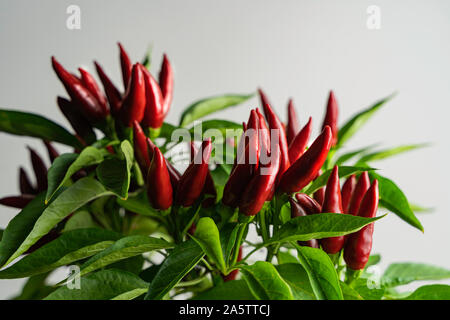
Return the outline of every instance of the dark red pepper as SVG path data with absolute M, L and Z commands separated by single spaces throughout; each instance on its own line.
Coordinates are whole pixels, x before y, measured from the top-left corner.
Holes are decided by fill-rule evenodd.
M 341 192 L 342 196 L 342 205 L 344 212 L 345 213 L 349 213 L 349 208 L 351 197 L 354 191 L 356 184 L 356 177 L 354 174 L 347 178 L 347 179 L 343 185 L 342 188 Z
M 368 172 L 364 171 L 360 176 L 356 185 L 349 204 L 348 213 L 353 215 L 357 215 L 362 200 L 367 190 L 369 189 L 370 185 L 370 181 L 369 177 Z
M 322 213 L 343 213 L 340 186 L 339 179 L 338 168 L 339 167 L 335 166 L 328 180 L 325 193 L 324 202 L 322 206 Z M 345 238 L 344 236 L 339 236 L 337 237 L 325 238 L 320 241 L 322 247 L 324 251 L 330 254 L 335 254 L 339 252 L 342 248 L 344 244 Z
M 270 156 L 270 161 L 265 164 L 261 163 L 256 173 L 255 173 L 245 189 L 239 202 L 239 211 L 248 216 L 256 215 L 261 209 L 273 190 L 280 167 L 280 151 L 277 145 Z
M 349 234 L 344 250 L 344 259 L 347 265 L 347 267 L 353 270 L 362 270 L 367 264 L 372 246 L 372 240 L 374 227 L 374 223 L 371 223 L 355 233 Z M 375 217 L 377 212 L 379 195 L 378 190 L 378 181 L 374 180 L 365 195 L 362 201 L 357 215 L 362 217 L 371 218 Z
M 301 206 L 303 209 L 308 215 L 313 214 L 321 213 L 322 208 L 320 204 L 315 200 L 307 195 L 302 193 L 297 193 L 295 196 L 296 200 Z
M 212 147 L 211 139 L 208 139 L 203 142 L 199 151 L 180 179 L 176 193 L 177 203 L 185 207 L 192 206 L 194 203 L 202 193 L 205 183 L 208 170 L 208 164 Z
M 295 162 L 291 166 L 282 176 L 279 187 L 282 192 L 289 193 L 293 193 L 299 191 L 314 179 L 315 179 L 319 171 L 326 160 L 331 144 L 332 135 L 330 127 L 327 126 L 306 152 Z
M 330 126 L 333 135 L 332 144 L 333 146 L 336 145 L 338 137 L 338 106 L 337 101 L 333 92 L 334 91 L 330 91 L 325 118 L 324 119 L 322 128 L 325 128 L 325 126 Z
M 129 127 L 133 126 L 134 121 L 140 122 L 143 118 L 145 110 L 146 102 L 146 93 L 144 77 L 142 70 L 139 64 L 136 64 L 132 67 L 130 83 L 126 92 L 124 96 L 123 102 L 120 110 L 121 114 L 122 121 L 125 126 Z
M 136 160 L 145 177 L 150 166 L 151 161 L 151 157 L 148 150 L 147 138 L 141 127 L 138 122 L 139 121 L 134 121 L 133 128 L 133 136 L 134 152 Z M 153 147 L 152 149 L 152 157 L 153 155 Z
M 155 79 L 145 67 L 141 65 L 141 68 L 144 75 L 145 88 L 146 94 L 146 104 L 144 109 L 145 111 L 142 122 L 144 126 L 149 127 L 156 129 L 161 127 L 163 123 L 165 115 L 163 110 L 164 106 L 164 99 L 159 85 Z
M 120 54 L 119 56 L 120 60 L 122 75 L 124 87 L 124 91 L 128 90 L 129 82 L 131 77 L 132 69 L 132 65 L 133 65 L 127 53 L 121 44 L 122 43 L 118 43 Z
M 323 187 L 314 192 L 313 196 L 316 201 L 321 205 L 323 204 L 325 196 L 325 187 Z
M 288 198 L 291 206 L 291 217 L 294 218 L 308 215 L 307 211 L 303 209 L 303 207 L 296 201 L 292 198 Z M 312 240 L 304 241 L 298 241 L 299 245 L 311 247 L 315 248 L 319 248 L 319 242 L 315 239 L 310 239 Z
M 5 206 L 22 209 L 26 207 L 30 201 L 34 199 L 35 195 L 27 194 L 23 194 L 19 196 L 11 196 L 5 197 L 0 199 L 0 204 Z
M 166 160 L 160 151 L 156 146 L 153 151 L 153 156 L 147 176 L 147 192 L 149 200 L 153 207 L 157 209 L 164 210 L 168 209 L 172 205 L 173 199 L 173 191 L 169 173 L 166 164 Z
M 36 177 L 38 193 L 47 190 L 48 185 L 47 178 L 47 168 L 43 160 L 35 150 L 30 147 L 28 147 L 32 164 L 33 169 Z
M 211 207 L 215 202 L 217 196 L 217 192 L 215 186 L 214 181 L 211 175 L 211 172 L 208 170 L 207 174 L 203 191 L 203 194 L 207 196 L 207 198 L 202 202 L 202 206 L 205 208 Z M 197 152 L 197 149 L 194 143 L 194 141 L 191 141 L 190 146 L 190 154 L 191 158 L 190 161 L 192 162 L 194 159 Z
M 174 79 L 173 70 L 169 60 L 168 59 L 166 54 L 163 55 L 163 60 L 161 68 L 159 75 L 159 83 L 162 95 L 164 99 L 163 108 L 163 114 L 165 118 L 170 108 L 173 96 L 173 87 Z
M 61 64 L 58 63 L 56 59 L 52 56 L 52 65 L 58 77 L 63 84 L 72 101 L 76 102 L 76 106 L 80 106 L 80 111 L 89 122 L 93 124 L 97 124 L 106 118 L 108 114 L 97 99 L 83 84 L 78 78 L 73 75 L 63 68 Z
M 33 194 L 31 195 L 37 194 L 37 190 L 36 189 L 31 182 L 24 168 L 20 167 L 19 172 L 19 182 L 20 190 L 21 194 Z
M 103 93 L 100 89 L 97 83 L 94 78 L 90 73 L 85 70 L 79 67 L 79 71 L 81 75 L 81 79 L 80 79 L 84 86 L 93 94 L 100 104 L 101 108 L 102 107 L 105 114 L 109 114 L 109 107 L 108 107 L 106 98 Z
M 98 75 L 103 85 L 103 86 L 111 111 L 113 115 L 117 115 L 120 108 L 121 107 L 122 97 L 121 93 L 106 74 L 100 65 L 96 62 L 94 62 Z
M 257 107 L 256 112 L 257 113 L 259 120 L 259 134 L 260 148 L 261 152 L 265 152 L 267 153 L 270 149 L 270 144 L 271 146 L 270 139 L 270 133 L 263 115 L 261 113 Z
M 55 159 L 59 156 L 59 152 L 55 149 L 51 143 L 47 141 L 43 141 L 48 153 L 51 163 L 53 163 Z
M 298 160 L 305 151 L 308 144 L 309 138 L 311 134 L 312 130 L 312 118 L 310 117 L 308 122 L 298 133 L 292 140 L 292 141 L 289 145 L 288 153 L 289 155 L 289 159 L 291 164 Z
M 292 99 L 290 99 L 288 103 L 288 119 L 286 131 L 286 136 L 288 145 L 290 145 L 298 133 L 300 129 L 300 127 L 298 119 Z

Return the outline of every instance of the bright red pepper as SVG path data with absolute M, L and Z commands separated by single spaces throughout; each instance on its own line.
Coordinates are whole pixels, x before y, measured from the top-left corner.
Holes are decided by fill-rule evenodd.
M 25 170 L 24 168 L 20 167 L 19 172 L 19 182 L 20 190 L 21 194 L 37 194 L 37 190 L 36 189 L 31 182 L 28 175 Z
M 344 250 L 344 259 L 347 265 L 347 267 L 353 270 L 363 270 L 366 264 L 367 264 L 372 246 L 372 240 L 374 227 L 374 223 L 371 223 L 355 233 L 349 234 Z M 374 180 L 365 195 L 358 211 L 358 216 L 369 218 L 375 217 L 377 212 L 379 195 L 378 188 L 378 181 Z
M 277 145 L 272 154 L 271 154 L 269 162 L 265 164 L 261 163 L 256 173 L 255 173 L 245 189 L 240 200 L 239 205 L 240 212 L 248 216 L 256 215 L 261 209 L 271 193 L 276 182 L 277 175 L 280 169 L 280 151 Z
M 48 185 L 47 178 L 47 168 L 44 162 L 37 152 L 33 149 L 30 147 L 28 147 L 32 164 L 33 170 L 34 171 L 37 183 L 37 188 L 39 192 L 41 192 L 47 190 Z
M 132 65 L 133 65 L 127 53 L 121 44 L 122 43 L 118 43 L 120 54 L 119 56 L 120 60 L 122 75 L 124 87 L 124 91 L 127 91 L 129 84 L 130 79 L 131 77 L 132 69 Z
M 349 204 L 348 213 L 353 215 L 357 215 L 362 200 L 367 190 L 369 189 L 370 185 L 370 181 L 369 177 L 368 172 L 364 171 L 360 176 L 356 185 Z
M 315 179 L 319 171 L 327 158 L 328 152 L 331 146 L 331 141 L 332 135 L 330 127 L 327 126 L 306 152 L 295 162 L 291 166 L 282 176 L 279 187 L 282 192 L 289 193 L 293 193 L 299 191 L 314 179 Z
M 145 110 L 146 103 L 145 86 L 144 76 L 139 64 L 135 64 L 132 69 L 130 83 L 124 97 L 122 105 L 120 111 L 123 124 L 128 127 L 132 127 L 134 122 L 135 121 L 140 122 L 143 118 Z
M 185 207 L 193 205 L 194 203 L 202 193 L 208 171 L 208 164 L 212 148 L 211 138 L 203 141 L 202 146 L 197 154 L 180 179 L 176 194 L 177 203 Z
M 81 139 L 84 144 L 86 143 L 90 144 L 96 141 L 96 136 L 94 131 L 88 120 L 84 117 L 75 103 L 61 97 L 57 97 L 57 104 L 63 114 L 67 119 L 77 135 Z
M 290 99 L 288 103 L 288 119 L 286 131 L 286 136 L 288 145 L 290 145 L 298 133 L 300 129 L 300 127 L 298 119 L 292 99 Z
M 145 177 L 150 166 L 151 160 L 148 150 L 147 142 L 147 138 L 141 127 L 136 119 L 133 124 L 133 136 L 134 152 L 136 160 Z
M 67 92 L 71 98 L 76 104 L 80 106 L 80 112 L 84 115 L 87 120 L 93 124 L 97 124 L 106 118 L 108 114 L 97 99 L 83 84 L 78 78 L 73 75 L 63 68 L 61 64 L 52 56 L 52 65 L 58 77 L 63 84 Z
M 147 176 L 147 192 L 149 200 L 153 207 L 157 209 L 164 210 L 168 209 L 172 205 L 173 199 L 173 191 L 169 173 L 166 164 L 166 160 L 160 151 L 156 146 L 153 151 L 153 156 Z
M 103 93 L 100 89 L 96 81 L 92 75 L 88 72 L 85 70 L 79 67 L 79 71 L 81 75 L 81 81 L 85 87 L 86 88 L 93 94 L 100 104 L 100 105 L 103 109 L 105 114 L 109 114 L 109 107 L 108 107 L 106 98 Z
M 267 153 L 270 149 L 270 144 L 271 146 L 270 139 L 270 133 L 263 115 L 261 113 L 257 107 L 256 112 L 257 113 L 259 120 L 259 134 L 260 148 L 261 152 L 265 152 Z
M 327 105 L 327 109 L 322 128 L 325 128 L 325 126 L 330 126 L 333 135 L 332 144 L 333 146 L 336 145 L 338 138 L 338 106 L 337 101 L 333 92 L 334 91 L 330 91 L 329 97 Z
M 324 202 L 322 206 L 322 213 L 343 213 L 340 186 L 339 179 L 338 168 L 339 167 L 335 166 L 328 180 L 325 193 Z M 325 238 L 320 241 L 322 247 L 324 251 L 330 254 L 334 254 L 339 252 L 342 248 L 344 244 L 345 238 L 344 236 L 339 236 L 337 237 Z
M 289 155 L 289 159 L 291 164 L 298 160 L 305 151 L 308 144 L 309 138 L 311 134 L 312 130 L 312 119 L 310 116 L 308 123 L 301 129 L 295 137 L 294 135 L 294 137 L 289 145 L 288 153 Z
M 314 192 L 313 197 L 320 205 L 322 205 L 324 201 L 325 195 L 325 187 L 323 187 Z
M 217 196 L 217 192 L 215 186 L 214 181 L 211 175 L 211 172 L 208 170 L 207 174 L 203 191 L 203 194 L 207 195 L 207 199 L 206 199 L 202 202 L 202 206 L 205 208 L 212 206 L 215 202 Z M 192 162 L 194 159 L 197 152 L 197 149 L 194 143 L 194 141 L 191 141 L 190 146 L 190 154 L 191 158 L 190 161 Z
M 349 208 L 351 197 L 355 189 L 356 183 L 356 177 L 354 174 L 347 178 L 347 179 L 342 187 L 341 193 L 342 195 L 342 205 L 344 212 L 345 213 L 349 213 Z
M 163 60 L 161 68 L 159 75 L 159 83 L 162 95 L 164 99 L 163 108 L 163 114 L 165 118 L 170 108 L 173 96 L 173 87 L 174 79 L 173 70 L 169 61 L 166 54 L 163 55 Z
M 111 111 L 112 115 L 117 115 L 121 106 L 122 100 L 122 96 L 120 92 L 110 79 L 106 74 L 100 65 L 96 62 L 94 62 L 98 75 L 102 83 Z
M 142 122 L 144 126 L 154 128 L 159 128 L 162 126 L 165 116 L 163 108 L 164 108 L 164 99 L 159 85 L 150 73 L 145 67 L 141 65 L 141 68 L 144 75 L 146 98 L 145 113 Z
M 308 215 L 307 211 L 303 209 L 303 207 L 296 201 L 292 198 L 288 198 L 291 206 L 291 217 L 294 218 Z M 305 246 L 316 248 L 319 248 L 319 242 L 315 239 L 310 239 L 312 240 L 304 241 L 298 241 L 299 244 Z

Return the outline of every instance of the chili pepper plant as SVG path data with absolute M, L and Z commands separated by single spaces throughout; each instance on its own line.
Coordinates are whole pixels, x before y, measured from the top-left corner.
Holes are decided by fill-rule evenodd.
M 398 291 L 399 286 L 420 280 L 438 280 L 450 277 L 450 270 L 419 263 L 392 263 L 381 276 L 373 270 L 381 255 L 371 253 L 373 230 L 386 214 L 393 214 L 420 232 L 424 229 L 413 211 L 420 212 L 422 208 L 411 203 L 395 182 L 385 176 L 373 162 L 424 146 L 415 144 L 382 149 L 373 145 L 353 150 L 349 145 L 352 136 L 394 96 L 385 98 L 340 124 L 338 98 L 330 91 L 323 119 L 299 118 L 292 99 L 288 102 L 287 121 L 283 122 L 262 90 L 248 94 L 230 94 L 201 99 L 184 109 L 177 124 L 169 124 L 165 119 L 171 107 L 174 90 L 174 72 L 168 56 L 164 54 L 158 75 L 150 71 L 150 54 L 141 62 L 133 62 L 119 43 L 119 56 L 123 86 L 116 86 L 98 62 L 94 63 L 98 78 L 85 69 L 68 70 L 53 56 L 50 64 L 68 95 L 56 97 L 56 104 L 71 126 L 70 130 L 41 115 L 9 110 L 0 110 L 0 132 L 41 139 L 48 153 L 48 158 L 29 148 L 34 178 L 23 167 L 19 169 L 19 195 L 7 195 L 0 200 L 1 205 L 17 208 L 18 213 L 0 234 L 0 279 L 29 278 L 17 299 L 371 299 L 397 299 L 450 298 L 450 287 L 442 284 L 422 286 L 413 292 Z M 243 109 L 256 94 L 261 102 L 238 122 L 212 118 L 214 112 L 236 106 Z M 51 284 L 46 280 L 59 267 L 66 267 L 67 277 Z M 61 153 L 55 144 L 70 146 L 70 152 Z M 320 132 L 313 136 L 314 127 Z

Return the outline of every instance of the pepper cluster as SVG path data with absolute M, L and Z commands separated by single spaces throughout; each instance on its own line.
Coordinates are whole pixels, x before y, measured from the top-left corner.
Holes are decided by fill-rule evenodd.
M 52 56 L 52 66 L 69 95 L 70 100 L 58 96 L 57 102 L 59 107 L 72 126 L 81 142 L 85 144 L 90 144 L 97 140 L 93 128 L 106 129 L 110 114 L 116 121 L 116 125 L 120 125 L 126 128 L 131 128 L 136 120 L 145 128 L 157 129 L 161 127 L 171 105 L 173 94 L 173 70 L 167 56 L 164 54 L 158 82 L 152 75 L 145 66 L 140 63 L 132 64 L 131 60 L 121 44 L 119 44 L 120 54 L 120 60 L 123 82 L 123 93 L 117 88 L 98 63 L 94 62 L 99 77 L 104 89 L 103 93 L 92 75 L 86 70 L 79 68 L 80 75 L 78 76 L 68 71 Z

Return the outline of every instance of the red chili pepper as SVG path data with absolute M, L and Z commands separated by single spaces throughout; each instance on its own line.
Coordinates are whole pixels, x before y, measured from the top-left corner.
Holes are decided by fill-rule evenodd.
M 43 141 L 48 153 L 51 163 L 53 163 L 55 159 L 59 156 L 59 152 L 55 149 L 51 143 L 47 141 Z
M 334 91 L 330 91 L 329 97 L 327 105 L 327 109 L 322 128 L 325 128 L 326 125 L 330 126 L 333 135 L 332 144 L 333 146 L 336 145 L 338 137 L 338 106 L 337 101 L 333 92 Z
M 298 133 L 292 140 L 290 144 L 288 149 L 289 159 L 291 164 L 298 160 L 305 151 L 312 131 L 312 118 L 310 117 L 308 122 Z
M 166 158 L 166 164 L 170 177 L 170 178 L 174 192 L 176 192 L 177 187 L 181 176 L 177 169 L 173 167 L 173 166 Z M 153 156 L 153 151 L 156 147 L 150 138 L 146 138 L 148 155 L 150 160 Z
M 370 185 L 370 181 L 369 177 L 368 172 L 364 171 L 360 176 L 356 185 L 349 204 L 348 213 L 353 215 L 357 215 L 362 200 L 367 190 L 369 189 Z
M 39 192 L 45 191 L 46 190 L 48 186 L 47 177 L 47 168 L 44 162 L 37 152 L 35 150 L 30 147 L 28 147 L 30 154 L 32 165 L 35 175 L 37 183 L 37 188 Z
M 191 206 L 202 193 L 204 186 L 208 170 L 208 164 L 212 147 L 211 139 L 203 140 L 202 146 L 197 154 L 180 179 L 176 194 L 177 203 L 178 203 L 185 207 Z
M 52 59 L 52 65 L 58 77 L 61 81 L 72 100 L 76 102 L 76 104 L 80 106 L 80 111 L 91 123 L 96 124 L 100 122 L 105 119 L 108 114 L 97 99 L 83 84 L 80 80 L 71 74 L 66 70 L 57 61 L 53 56 Z
M 314 192 L 313 196 L 316 201 L 321 205 L 323 204 L 325 196 L 325 187 L 323 187 Z
M 292 198 L 288 198 L 291 206 L 291 217 L 294 218 L 308 215 L 307 211 L 303 209 L 303 207 L 296 201 Z M 319 248 L 319 242 L 315 239 L 310 239 L 312 240 L 304 241 L 298 241 L 299 245 L 311 247 L 315 248 Z
M 162 126 L 165 116 L 163 108 L 164 108 L 164 99 L 159 85 L 147 69 L 143 66 L 141 66 L 144 76 L 146 95 L 146 102 L 145 111 L 143 119 L 143 125 L 148 127 L 155 128 L 159 128 Z
M 136 64 L 132 67 L 130 83 L 126 92 L 124 96 L 123 102 L 120 110 L 121 114 L 122 120 L 125 126 L 129 127 L 133 126 L 134 121 L 140 122 L 143 118 L 145 110 L 146 101 L 144 76 L 139 64 Z
M 202 202 L 202 206 L 205 208 L 211 207 L 215 202 L 217 196 L 217 192 L 215 186 L 214 181 L 211 175 L 211 172 L 208 170 L 203 190 L 203 194 L 207 195 L 207 199 L 206 199 Z M 194 143 L 194 141 L 191 141 L 190 146 L 190 158 L 191 156 L 190 162 L 194 161 L 195 155 L 197 153 L 197 149 Z
M 148 151 L 147 138 L 141 127 L 136 119 L 133 124 L 133 136 L 134 152 L 136 160 L 144 176 L 146 176 L 148 170 L 151 162 L 151 158 Z M 153 148 L 152 150 L 152 156 L 153 154 Z
M 169 208 L 172 204 L 173 200 L 173 191 L 169 173 L 166 164 L 166 160 L 160 151 L 156 146 L 153 152 L 153 156 L 147 176 L 147 192 L 149 200 L 153 207 L 157 209 L 165 210 Z
M 96 62 L 94 62 L 98 75 L 103 85 L 105 93 L 109 103 L 110 108 L 113 115 L 117 115 L 119 110 L 121 106 L 122 99 L 122 95 L 121 94 L 117 88 L 106 74 L 100 65 Z
M 287 142 L 289 146 L 290 145 L 298 133 L 300 129 L 298 118 L 295 109 L 292 98 L 290 99 L 288 103 L 288 119 L 286 131 Z
M 328 180 L 325 193 L 324 202 L 322 208 L 322 212 L 327 213 L 343 213 L 342 206 L 341 194 L 339 181 L 338 166 L 335 166 Z M 339 237 L 323 238 L 320 242 L 324 251 L 330 254 L 334 254 L 339 252 L 342 248 L 344 244 L 345 238 L 344 236 L 337 236 Z
M 239 272 L 239 270 L 238 269 L 231 271 L 227 276 L 223 276 L 224 283 L 225 282 L 235 280 Z M 239 250 L 237 260 L 237 262 L 242 260 L 243 254 L 242 247 L 240 247 Z
M 259 120 L 259 136 L 260 146 L 261 152 L 265 151 L 267 153 L 270 148 L 270 133 L 263 115 L 260 112 L 258 108 L 256 110 Z
M 344 212 L 345 213 L 349 213 L 349 208 L 351 197 L 355 189 L 356 183 L 356 177 L 354 174 L 347 178 L 347 179 L 342 187 L 341 193 L 342 195 L 342 205 Z
M 293 193 L 299 191 L 313 180 L 317 175 L 327 157 L 328 152 L 331 146 L 331 141 L 332 135 L 330 127 L 327 126 L 304 154 L 295 162 L 291 166 L 283 175 L 279 186 L 281 191 L 287 193 Z
M 164 99 L 163 108 L 163 114 L 165 118 L 169 110 L 172 101 L 173 95 L 173 83 L 174 81 L 173 70 L 169 61 L 166 54 L 163 55 L 163 60 L 161 68 L 159 75 L 159 83 L 161 90 L 162 95 Z
M 124 91 L 128 90 L 129 82 L 131 77 L 132 69 L 132 63 L 127 53 L 121 44 L 122 43 L 118 43 L 120 54 L 120 60 L 122 75 L 124 87 Z
M 248 216 L 256 215 L 261 209 L 272 192 L 274 186 L 276 181 L 277 175 L 280 169 L 280 151 L 277 145 L 271 156 L 270 161 L 266 164 L 261 163 L 256 173 L 255 173 L 245 189 L 240 200 L 239 206 L 240 212 Z
M 102 107 L 105 114 L 109 114 L 109 109 L 107 103 L 107 101 L 103 93 L 100 89 L 96 81 L 92 75 L 88 72 L 85 70 L 81 68 L 78 69 L 81 75 L 81 81 L 85 87 L 86 88 L 93 94 L 100 104 L 101 108 Z
M 37 190 L 36 189 L 31 182 L 24 168 L 20 167 L 19 172 L 19 182 L 20 190 L 21 194 L 33 194 L 31 195 L 37 194 Z
M 313 214 L 321 213 L 322 209 L 321 205 L 315 200 L 307 195 L 302 193 L 296 193 L 295 197 L 297 201 L 308 215 Z
M 23 194 L 19 196 L 11 196 L 5 197 L 0 199 L 0 204 L 5 206 L 22 209 L 26 207 L 30 201 L 34 199 L 35 195 L 27 194 Z
M 94 131 L 88 120 L 84 117 L 75 103 L 61 97 L 57 97 L 57 102 L 58 106 L 63 114 L 67 119 L 77 135 L 82 140 L 84 144 L 86 143 L 90 144 L 96 141 L 96 136 Z
M 347 265 L 347 267 L 353 270 L 363 270 L 366 264 L 367 264 L 372 246 L 372 239 L 374 227 L 374 223 L 371 223 L 357 232 L 348 235 L 348 238 L 344 250 L 344 259 Z M 374 180 L 365 195 L 358 211 L 358 216 L 369 218 L 372 218 L 376 216 L 379 195 L 378 190 L 378 181 Z

